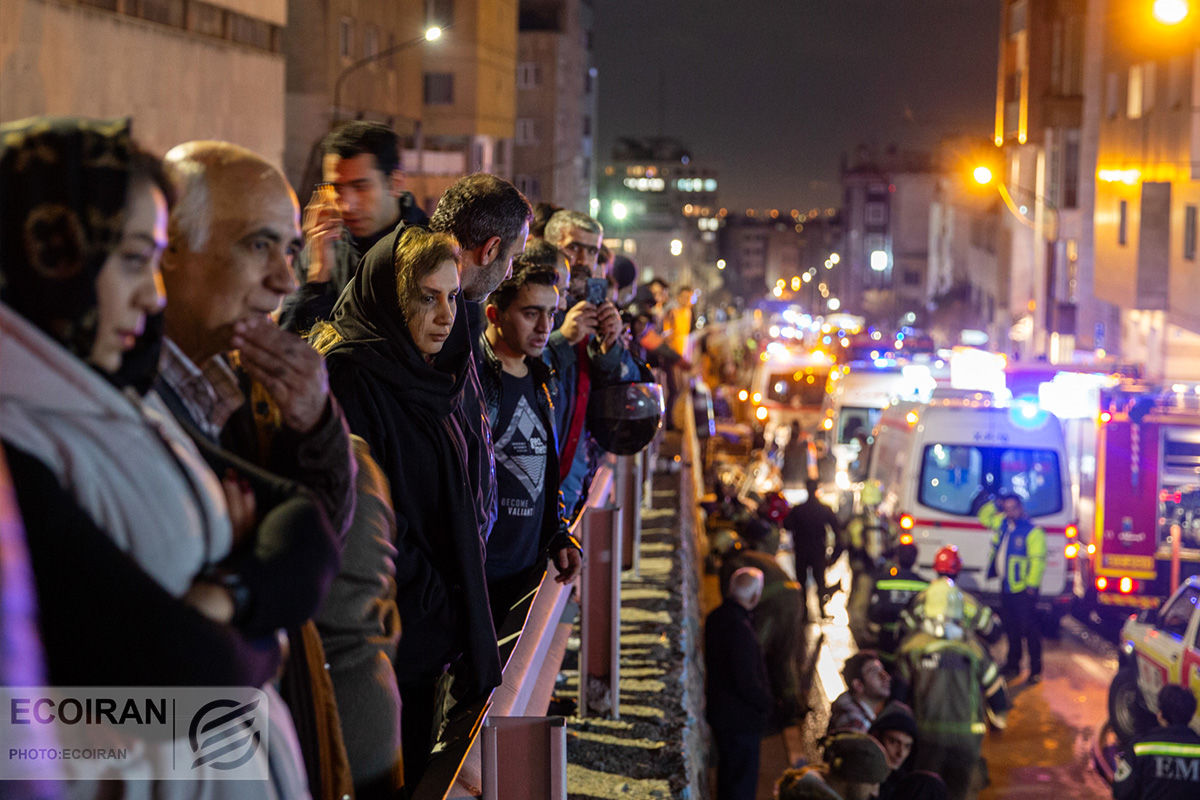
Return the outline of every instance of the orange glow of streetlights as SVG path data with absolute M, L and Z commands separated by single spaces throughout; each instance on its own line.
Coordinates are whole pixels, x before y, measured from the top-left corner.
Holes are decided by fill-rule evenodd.
M 1152 11 L 1154 18 L 1161 23 L 1167 25 L 1175 25 L 1181 23 L 1188 17 L 1190 9 L 1187 0 L 1154 0 Z
M 973 173 L 973 177 L 976 182 L 981 185 L 987 185 L 991 183 L 994 177 L 992 171 L 988 166 L 981 165 L 974 168 Z

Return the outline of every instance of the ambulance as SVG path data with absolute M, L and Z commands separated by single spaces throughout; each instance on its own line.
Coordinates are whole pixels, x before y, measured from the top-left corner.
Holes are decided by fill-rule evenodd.
M 1079 548 L 1071 482 L 1063 433 L 1058 419 L 1031 400 L 995 401 L 990 393 L 938 389 L 929 403 L 897 403 L 884 410 L 876 427 L 868 466 L 868 482 L 877 482 L 881 492 L 880 512 L 888 518 L 896 543 L 915 543 L 919 548 L 918 567 L 931 573 L 935 554 L 945 545 L 957 545 L 964 566 L 958 579 L 963 587 L 986 603 L 999 602 L 1000 580 L 986 577 L 992 533 L 978 521 L 976 513 L 986 499 L 1006 491 L 1021 496 L 1026 513 L 1047 532 L 1047 557 L 1039 604 L 1055 624 L 1067 612 L 1072 595 L 1074 564 Z
M 769 439 L 776 428 L 785 428 L 796 420 L 804 431 L 816 431 L 820 420 L 827 382 L 833 363 L 827 355 L 820 351 L 799 350 L 787 347 L 778 342 L 771 342 L 762 354 L 752 384 L 753 389 L 749 396 L 754 418 L 766 431 Z
M 836 459 L 839 476 L 843 474 L 849 464 L 858 458 L 862 439 L 870 436 L 885 407 L 897 401 L 928 401 L 936 384 L 927 365 L 901 364 L 891 360 L 873 362 L 858 362 L 834 368 L 830 373 L 823 408 L 822 428 L 830 450 Z

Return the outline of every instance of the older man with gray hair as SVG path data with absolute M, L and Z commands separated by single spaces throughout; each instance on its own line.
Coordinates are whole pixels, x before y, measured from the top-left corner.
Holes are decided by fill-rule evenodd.
M 309 773 L 309 789 L 314 796 L 328 796 L 349 787 L 335 768 L 319 775 L 317 766 L 344 763 L 345 753 L 333 708 L 332 691 L 315 629 L 308 620 L 319 606 L 338 568 L 339 554 L 354 508 L 354 464 L 343 414 L 330 395 L 323 360 L 304 340 L 277 327 L 270 316 L 295 285 L 292 263 L 301 246 L 297 200 L 283 173 L 253 152 L 227 142 L 197 141 L 176 146 L 165 156 L 164 167 L 179 196 L 168 223 L 168 246 L 161 263 L 169 309 L 165 317 L 166 335 L 155 391 L 200 444 L 212 464 L 239 463 L 255 483 L 255 504 L 259 513 L 303 486 L 325 513 L 319 524 L 290 524 L 283 530 L 264 532 L 243 546 L 231 565 L 220 565 L 210 577 L 209 605 L 226 621 L 251 632 L 288 627 L 292 648 L 282 690 L 292 709 Z
M 762 570 L 746 566 L 732 573 L 725 601 L 708 615 L 705 625 L 705 647 L 707 671 L 707 718 L 712 729 L 718 756 L 718 800 L 754 800 L 756 793 L 761 740 L 773 702 L 763 655 L 753 627 L 751 613 L 761 598 L 764 580 Z

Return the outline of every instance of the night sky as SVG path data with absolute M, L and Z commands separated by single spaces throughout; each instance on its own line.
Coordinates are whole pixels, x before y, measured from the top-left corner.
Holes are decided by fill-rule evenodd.
M 993 125 L 1000 0 L 595 0 L 595 63 L 599 70 L 599 163 L 605 163 L 618 136 L 667 134 L 681 139 L 692 151 L 695 166 L 714 165 L 719 171 L 719 200 L 732 211 L 750 208 L 805 208 L 840 204 L 839 165 L 842 153 L 853 152 L 859 144 L 917 146 L 934 144 L 946 134 L 970 134 L 990 138 Z

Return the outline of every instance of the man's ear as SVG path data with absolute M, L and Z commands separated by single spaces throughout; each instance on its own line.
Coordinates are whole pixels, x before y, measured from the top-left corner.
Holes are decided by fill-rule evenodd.
M 492 236 L 476 249 L 479 254 L 479 262 L 480 266 L 484 267 L 488 266 L 501 256 L 501 240 L 499 236 Z
M 497 306 L 491 303 L 486 303 L 484 307 L 484 312 L 488 323 L 493 326 L 499 328 L 500 324 L 500 311 Z
M 402 170 L 398 168 L 391 172 L 388 181 L 388 191 L 391 196 L 398 197 L 404 192 L 404 174 Z

